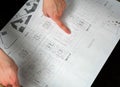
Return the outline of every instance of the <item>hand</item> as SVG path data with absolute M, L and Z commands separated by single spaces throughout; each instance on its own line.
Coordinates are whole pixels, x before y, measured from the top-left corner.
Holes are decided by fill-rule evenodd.
M 67 33 L 70 34 L 71 33 L 67 26 L 64 25 L 64 24 L 60 19 L 62 15 L 65 8 L 66 4 L 64 0 L 43 0 L 43 11 L 44 15 L 51 18 L 57 23 L 59 27 Z
M 0 50 L 0 84 L 4 85 L 6 87 L 10 86 L 13 87 L 21 87 L 19 86 L 18 75 L 17 77 L 18 72 L 18 68 L 14 61 L 1 49 Z

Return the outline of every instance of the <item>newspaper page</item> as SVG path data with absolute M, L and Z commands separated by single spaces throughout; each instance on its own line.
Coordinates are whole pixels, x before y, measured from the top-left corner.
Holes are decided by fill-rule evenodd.
M 71 30 L 71 34 L 67 34 L 61 29 L 59 27 L 53 20 L 45 16 L 42 11 L 42 0 L 28 0 L 25 4 L 8 23 L 3 29 L 0 33 L 0 46 L 8 55 L 12 57 L 17 64 L 19 68 L 19 77 L 20 83 L 22 87 L 90 87 L 95 79 L 108 58 L 115 46 L 118 42 L 120 38 L 120 3 L 116 0 L 66 0 L 67 6 L 63 15 L 61 19 L 69 28 Z

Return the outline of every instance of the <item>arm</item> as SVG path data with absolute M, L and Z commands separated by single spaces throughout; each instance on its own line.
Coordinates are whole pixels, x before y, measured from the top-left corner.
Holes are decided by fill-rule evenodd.
M 13 60 L 1 49 L 0 50 L 0 84 L 4 85 L 6 87 L 11 85 L 13 87 L 20 87 L 19 84 L 18 77 L 17 76 L 18 70 L 17 66 Z
M 43 12 L 45 16 L 49 17 L 54 21 L 55 21 L 60 28 L 64 31 L 69 34 L 71 33 L 67 26 L 63 24 L 63 23 L 60 19 L 66 6 L 66 4 L 64 0 L 43 0 Z

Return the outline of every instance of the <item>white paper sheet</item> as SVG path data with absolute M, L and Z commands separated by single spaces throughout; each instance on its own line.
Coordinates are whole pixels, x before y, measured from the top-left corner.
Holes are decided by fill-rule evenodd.
M 45 17 L 42 12 L 42 1 L 36 0 L 28 0 L 26 3 L 3 29 L 0 36 L 1 40 L 0 46 L 7 52 L 7 54 L 13 58 L 19 67 L 19 74 L 20 84 L 24 87 L 90 87 L 108 58 L 120 38 L 120 3 L 115 0 L 66 0 L 67 6 L 63 15 L 62 20 L 70 29 L 72 33 L 68 35 L 57 26 L 56 23 L 49 18 Z

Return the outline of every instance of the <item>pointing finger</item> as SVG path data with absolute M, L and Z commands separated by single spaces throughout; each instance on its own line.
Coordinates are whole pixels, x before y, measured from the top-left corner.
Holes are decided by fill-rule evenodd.
M 67 26 L 65 25 L 64 24 L 59 18 L 52 18 L 62 30 L 66 32 L 67 34 L 71 34 L 71 32 Z

